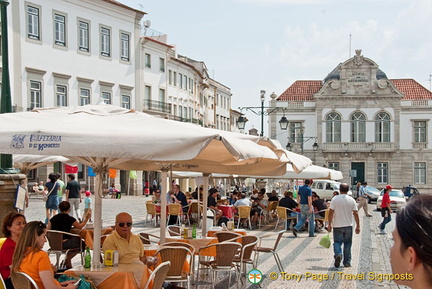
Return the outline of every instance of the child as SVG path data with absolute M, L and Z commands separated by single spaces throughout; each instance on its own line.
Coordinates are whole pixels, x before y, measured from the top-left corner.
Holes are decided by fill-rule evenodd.
M 86 197 L 84 201 L 84 214 L 83 219 L 85 219 L 85 216 L 88 214 L 92 215 L 91 214 L 91 205 L 92 201 L 90 197 L 91 196 L 91 192 L 87 190 L 85 193 Z M 89 221 L 92 222 L 91 218 L 91 216 Z

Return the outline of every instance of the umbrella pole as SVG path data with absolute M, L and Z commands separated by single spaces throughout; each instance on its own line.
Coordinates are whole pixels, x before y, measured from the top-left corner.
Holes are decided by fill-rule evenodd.
M 102 199 L 101 197 L 103 193 L 102 190 L 103 177 L 103 173 L 97 173 L 95 180 L 95 187 L 96 191 L 95 195 L 94 216 L 94 222 L 93 254 L 92 263 L 96 269 L 100 266 L 101 238 L 102 218 L 101 214 L 102 204 Z
M 203 173 L 203 208 L 202 227 L 202 238 L 206 238 L 207 230 L 207 215 L 208 197 L 207 199 L 208 193 L 208 185 L 209 175 L 211 175 L 207 173 Z
M 162 178 L 161 191 L 161 207 L 160 228 L 160 240 L 161 244 L 165 243 L 165 238 L 166 232 L 165 227 L 166 229 L 167 209 L 167 195 L 168 189 L 167 185 L 168 173 L 168 168 L 162 168 L 161 171 L 162 171 L 162 175 L 161 180 Z

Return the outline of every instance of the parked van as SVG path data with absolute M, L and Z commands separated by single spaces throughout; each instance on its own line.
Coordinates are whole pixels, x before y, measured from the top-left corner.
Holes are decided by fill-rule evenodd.
M 333 192 L 336 191 L 340 192 L 339 191 L 339 187 L 341 183 L 336 181 L 330 180 L 313 180 L 313 184 L 311 186 L 312 191 L 316 192 L 320 197 L 322 199 L 330 200 L 333 196 Z M 348 195 L 352 196 L 352 194 L 351 189 L 348 193 Z

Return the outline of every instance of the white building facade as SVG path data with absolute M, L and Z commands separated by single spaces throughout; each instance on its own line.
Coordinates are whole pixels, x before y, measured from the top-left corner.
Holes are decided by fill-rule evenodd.
M 279 96 L 270 101 L 270 106 L 279 108 L 277 113 L 269 117 L 271 135 L 292 150 L 309 156 L 317 165 L 323 165 L 340 170 L 344 173 L 344 182 L 354 184 L 359 181 L 367 181 L 369 185 L 382 188 L 388 183 L 400 189 L 410 184 L 425 193 L 432 193 L 432 178 L 429 173 L 432 156 L 432 129 L 430 122 L 432 115 L 432 93 L 413 79 L 388 79 L 385 73 L 379 69 L 375 62 L 361 54 L 361 50 L 357 50 L 355 56 L 338 65 L 323 81 L 307 80 L 297 81 Z M 288 130 L 282 132 L 277 123 L 284 112 L 289 122 Z M 316 141 L 318 149 L 314 150 L 313 145 Z

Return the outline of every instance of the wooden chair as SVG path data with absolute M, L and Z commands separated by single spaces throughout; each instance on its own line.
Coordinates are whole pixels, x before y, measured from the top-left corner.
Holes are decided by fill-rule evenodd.
M 259 253 L 272 253 L 277 265 L 280 272 L 283 272 L 283 268 L 279 257 L 276 251 L 279 243 L 283 234 L 286 230 L 282 230 L 277 233 L 273 247 L 265 247 L 261 246 L 262 239 L 269 239 L 269 235 L 265 235 L 260 237 L 259 244 L 255 248 L 255 252 L 256 252 L 254 260 L 254 266 L 256 269 L 258 264 L 257 264 L 259 256 Z
M 166 227 L 168 228 L 167 229 L 171 237 L 172 236 L 181 236 L 182 232 L 181 231 L 181 227 L 179 226 L 174 225 L 170 225 Z
M 276 209 L 278 205 L 279 202 L 277 201 L 270 201 L 268 204 L 268 210 L 267 208 L 268 214 L 268 216 L 269 220 L 273 221 L 273 216 L 277 214 Z
M 189 205 L 188 216 L 193 219 L 196 220 L 200 220 L 202 217 L 203 211 L 203 207 L 201 203 L 197 202 L 191 202 Z
M 83 254 L 84 250 L 83 246 L 84 242 L 80 235 L 60 231 L 52 230 L 47 230 L 47 234 L 46 236 L 48 240 L 50 248 L 47 250 L 48 255 L 52 253 L 56 254 L 56 262 L 55 266 L 58 270 L 60 266 L 60 258 L 63 253 L 66 256 L 70 252 L 78 252 L 81 257 L 81 263 L 84 264 Z M 71 237 L 79 238 L 81 242 L 79 247 L 75 248 L 68 248 L 70 249 L 63 248 L 63 243 L 64 235 L 68 235 Z
M 222 232 L 218 232 L 214 233 L 213 237 L 217 237 L 219 243 L 230 240 L 234 240 L 233 242 L 238 238 L 242 236 L 243 235 L 234 232 L 224 231 L 220 231 Z
M 146 219 L 146 224 L 148 221 L 148 217 L 151 216 L 151 220 L 150 221 L 154 220 L 154 226 L 156 226 L 159 218 L 160 218 L 160 212 L 157 212 L 156 210 L 156 206 L 153 202 L 149 201 L 147 202 L 146 203 L 146 208 L 147 212 Z
M 140 238 L 143 244 L 149 244 L 154 243 L 158 244 L 160 241 L 160 237 L 157 236 L 149 233 L 140 232 L 139 235 Z
M 181 218 L 183 213 L 182 212 L 182 208 L 180 204 L 168 204 L 168 211 L 167 226 L 169 221 L 169 220 L 171 216 L 177 216 L 177 222 L 175 222 L 179 225 L 181 225 Z
M 238 217 L 237 230 L 239 227 L 242 219 L 247 219 L 249 226 L 250 230 L 252 230 L 251 220 L 250 217 L 251 207 L 249 206 L 239 206 L 238 208 L 237 206 L 238 212 Z
M 190 250 L 183 246 L 164 246 L 156 252 L 155 256 L 160 256 L 162 262 L 169 261 L 171 262 L 171 265 L 166 276 L 166 281 L 172 282 L 176 282 L 187 283 L 187 288 L 190 288 L 190 278 L 192 271 L 192 266 L 189 266 L 189 271 L 185 273 L 182 269 L 184 264 L 187 260 L 188 256 L 193 256 Z M 192 264 L 193 260 L 190 260 L 190 264 Z
M 150 287 L 151 282 L 153 282 L 153 289 L 160 289 L 164 288 L 162 286 L 165 280 L 167 274 L 169 270 L 171 263 L 169 260 L 158 265 L 155 269 L 151 274 L 148 280 L 144 285 L 139 288 L 142 289 L 149 289 Z
M 247 275 L 246 274 L 246 265 L 250 263 L 253 267 L 254 265 L 254 259 L 256 258 L 252 258 L 252 255 L 258 242 L 258 237 L 249 235 L 250 236 L 242 236 L 234 240 L 241 243 L 241 249 L 240 254 L 235 256 L 234 261 L 237 265 L 239 270 L 237 271 L 241 272 L 241 266 L 243 266 L 243 274 Z
M 231 286 L 231 271 L 236 270 L 236 266 L 234 262 L 234 258 L 236 254 L 241 247 L 241 244 L 237 242 L 224 242 L 220 243 L 213 244 L 200 248 L 198 252 L 198 258 L 199 262 L 197 270 L 197 274 L 196 287 L 198 287 L 198 280 L 199 276 L 200 266 L 201 265 L 206 267 L 212 271 L 212 288 L 214 289 L 215 282 L 216 278 L 216 273 L 220 271 L 229 271 L 229 279 L 228 288 L 232 287 Z M 216 248 L 216 256 L 209 260 L 205 260 L 202 258 L 206 255 L 201 255 L 202 251 L 211 248 Z
M 14 288 L 25 289 L 39 289 L 38 285 L 36 283 L 28 274 L 21 272 L 17 272 L 15 273 L 11 273 L 11 277 Z
M 191 256 L 189 256 L 189 264 L 192 269 L 191 272 L 192 275 L 194 272 L 195 260 L 195 247 L 188 243 L 182 242 L 168 242 L 161 245 L 159 246 L 164 247 L 184 247 L 190 250 L 191 254 Z M 193 281 L 193 278 L 192 279 Z
M 277 228 L 279 221 L 279 220 L 283 220 L 284 228 L 287 228 L 287 220 L 297 220 L 297 217 L 290 216 L 290 214 L 288 213 L 294 212 L 290 209 L 285 207 L 277 206 L 276 209 L 278 218 L 275 226 L 275 230 Z

